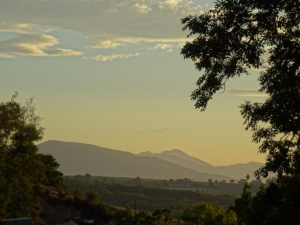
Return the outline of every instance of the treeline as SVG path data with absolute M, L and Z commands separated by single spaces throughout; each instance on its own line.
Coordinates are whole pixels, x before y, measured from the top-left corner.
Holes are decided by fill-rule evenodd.
M 102 202 L 112 205 L 123 207 L 129 206 L 138 210 L 152 211 L 159 208 L 170 208 L 175 205 L 175 211 L 182 211 L 187 205 L 194 205 L 203 202 L 208 202 L 216 206 L 227 208 L 234 203 L 234 197 L 229 195 L 217 195 L 215 196 L 204 193 L 184 190 L 172 190 L 168 189 L 147 187 L 140 185 L 129 185 L 110 182 L 103 182 L 91 179 L 86 181 L 67 178 L 67 188 L 70 193 L 77 193 L 79 191 L 85 194 L 91 190 L 97 192 Z

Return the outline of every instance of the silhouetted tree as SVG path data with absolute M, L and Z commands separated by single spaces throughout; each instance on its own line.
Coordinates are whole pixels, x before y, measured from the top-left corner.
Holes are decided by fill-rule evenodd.
M 36 154 L 37 159 L 41 164 L 41 165 L 39 169 L 39 177 L 40 183 L 46 186 L 55 188 L 63 192 L 65 192 L 66 187 L 64 182 L 63 175 L 58 169 L 60 165 L 58 164 L 56 160 L 52 155 L 48 154 L 43 154 L 37 153 L 39 154 Z
M 184 30 L 189 30 L 189 36 L 198 35 L 194 40 L 185 44 L 181 51 L 184 58 L 191 58 L 195 64 L 196 69 L 205 71 L 197 82 L 197 89 L 192 93 L 191 98 L 196 101 L 195 107 L 204 112 L 208 102 L 215 93 L 224 89 L 226 82 L 231 78 L 238 77 L 244 74 L 249 75 L 249 69 L 262 70 L 258 79 L 261 86 L 260 92 L 266 92 L 269 96 L 264 103 L 253 103 L 247 101 L 240 106 L 242 115 L 245 120 L 246 129 L 253 131 L 253 141 L 260 144 L 259 153 L 267 153 L 267 163 L 256 172 L 256 177 L 262 176 L 267 177 L 269 172 L 276 172 L 280 175 L 287 174 L 300 174 L 300 82 L 300 63 L 299 59 L 300 45 L 300 3 L 293 0 L 267 0 L 263 1 L 257 0 L 218 0 L 214 8 L 199 16 L 188 16 L 182 20 Z M 267 56 L 267 62 L 262 58 Z
M 41 118 L 35 114 L 36 109 L 32 98 L 28 100 L 23 104 L 16 102 L 17 93 L 11 97 L 10 101 L 0 103 L 0 219 L 14 217 L 36 217 L 40 212 L 40 205 L 42 194 L 44 189 L 49 187 L 58 188 L 61 192 L 65 191 L 63 176 L 57 169 L 59 165 L 54 158 L 50 155 L 39 154 L 36 142 L 41 140 L 44 133 L 44 129 L 41 125 Z
M 279 174 L 276 183 L 272 181 L 267 189 L 262 186 L 257 195 L 252 197 L 249 189 L 249 185 L 247 181 L 241 198 L 236 203 L 236 212 L 243 221 L 248 224 L 299 224 L 300 220 L 299 212 L 300 206 L 296 203 L 299 199 L 300 167 L 300 38 L 300 2 L 292 0 L 217 0 L 215 7 L 207 12 L 199 16 L 189 16 L 183 19 L 184 30 L 189 30 L 189 36 L 198 35 L 192 42 L 187 42 L 180 53 L 186 58 L 191 58 L 195 64 L 196 68 L 205 71 L 197 82 L 197 89 L 192 93 L 191 98 L 196 101 L 195 107 L 202 111 L 206 109 L 208 102 L 215 93 L 225 89 L 226 82 L 232 78 L 250 74 L 249 69 L 261 70 L 259 80 L 261 87 L 259 91 L 267 93 L 269 97 L 262 103 L 246 101 L 240 107 L 246 129 L 253 131 L 252 140 L 256 143 L 260 143 L 259 152 L 267 154 L 265 165 L 255 172 L 256 178 L 267 177 L 270 172 Z M 243 179 L 239 183 L 244 183 Z

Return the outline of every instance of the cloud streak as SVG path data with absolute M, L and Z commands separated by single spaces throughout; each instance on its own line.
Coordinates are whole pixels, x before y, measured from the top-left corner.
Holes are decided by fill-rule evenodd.
M 172 48 L 172 45 L 163 43 L 159 43 L 161 44 L 157 44 L 154 48 L 154 49 L 158 49 L 165 50 Z
M 106 49 L 111 48 L 115 48 L 119 46 L 123 46 L 125 45 L 124 43 L 116 42 L 112 40 L 102 40 L 104 41 L 99 40 L 98 42 L 88 46 L 87 47 L 93 48 Z
M 32 24 L 18 23 L 16 23 L 0 22 L 0 32 L 5 32 L 21 34 L 40 33 L 48 33 L 53 31 L 53 30 L 48 28 L 44 29 L 41 28 L 36 25 Z
M 22 34 L 17 37 L 13 38 L 0 42 L 0 54 L 7 53 L 13 53 L 22 55 L 33 56 L 77 56 L 82 54 L 81 52 L 68 49 L 49 49 L 49 48 L 59 43 L 58 39 L 52 36 L 43 34 L 39 35 Z
M 103 62 L 110 61 L 118 59 L 126 59 L 132 57 L 136 57 L 140 55 L 140 53 L 130 54 L 118 54 L 112 53 L 114 54 L 106 55 L 100 55 L 93 57 L 82 57 L 83 59 L 88 60 L 93 60 L 99 62 Z
M 6 54 L 1 54 L 0 52 L 0 58 L 5 59 L 9 59 L 14 58 L 16 57 Z

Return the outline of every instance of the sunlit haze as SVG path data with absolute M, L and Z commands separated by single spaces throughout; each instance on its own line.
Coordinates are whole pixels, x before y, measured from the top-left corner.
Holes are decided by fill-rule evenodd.
M 209 103 L 206 111 L 202 113 L 194 107 L 194 102 L 190 100 L 190 94 L 196 87 L 195 83 L 201 74 L 190 60 L 185 60 L 179 52 L 187 39 L 187 31 L 183 31 L 180 19 L 190 15 L 200 14 L 214 6 L 212 0 L 197 1 L 179 0 L 36 0 L 0 0 L 0 62 L 1 66 L 0 85 L 0 102 L 8 101 L 15 92 L 19 93 L 18 101 L 22 102 L 33 96 L 37 107 L 37 114 L 44 118 L 42 123 L 46 130 L 43 141 L 52 140 L 87 143 L 109 148 L 137 153 L 148 151 L 156 153 L 176 148 L 216 166 L 250 162 L 251 161 L 263 162 L 266 155 L 258 154 L 258 145 L 251 142 L 251 131 L 246 131 L 238 106 L 247 100 L 259 102 L 265 100 L 266 96 L 257 92 L 259 86 L 257 79 L 260 71 L 249 71 L 253 75 L 234 79 L 227 83 L 224 91 L 217 93 Z

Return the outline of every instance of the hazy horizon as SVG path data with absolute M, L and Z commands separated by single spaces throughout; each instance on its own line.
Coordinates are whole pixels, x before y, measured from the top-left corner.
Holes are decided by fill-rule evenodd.
M 193 107 L 194 102 L 190 100 L 190 94 L 196 87 L 195 83 L 200 75 L 190 60 L 184 60 L 180 53 L 181 48 L 187 40 L 187 32 L 182 31 L 181 19 L 189 15 L 200 14 L 214 6 L 212 0 L 197 1 L 177 0 L 124 0 L 55 0 L 51 1 L 31 0 L 2 0 L 0 4 L 0 63 L 2 68 L 0 98 L 1 102 L 9 101 L 16 90 L 19 94 L 17 101 L 23 102 L 33 96 L 37 107 L 37 114 L 44 118 L 42 123 L 46 130 L 42 141 L 55 140 L 84 143 L 136 153 L 148 151 L 155 153 L 176 148 L 217 166 L 228 165 L 253 161 L 264 162 L 265 154 L 258 154 L 258 145 L 251 141 L 251 131 L 245 131 L 238 106 L 246 101 L 264 101 L 266 96 L 257 92 L 259 88 L 257 80 L 259 71 L 251 70 L 252 76 L 246 76 L 230 81 L 222 94 L 217 93 L 209 104 L 206 112 L 201 113 Z
M 69 141 L 55 140 L 49 140 L 45 141 L 42 141 L 38 143 L 41 144 L 45 143 L 49 141 L 55 141 L 68 143 L 72 143 L 89 145 L 98 147 L 112 150 L 124 152 L 129 152 L 133 154 L 138 156 L 142 153 L 150 153 L 154 155 L 159 155 L 163 153 L 168 152 L 179 151 L 184 153 L 188 155 L 189 156 L 196 158 L 202 161 L 204 161 L 210 164 L 215 167 L 222 166 L 228 166 L 240 164 L 255 163 L 262 163 L 264 162 L 253 161 L 249 161 L 244 163 L 238 162 L 232 164 L 226 165 L 214 165 L 212 164 L 208 161 L 202 159 L 201 156 L 195 156 L 188 153 L 181 149 L 175 149 L 177 148 L 170 149 L 166 149 L 159 152 L 143 151 L 135 153 L 121 149 L 115 149 L 108 147 L 92 144 L 88 143 L 84 143 L 73 141 L 67 142 Z
M 235 164 L 235 165 L 215 167 L 209 163 L 191 156 L 179 150 L 173 151 L 168 151 L 168 153 L 158 154 L 140 154 L 136 155 L 130 152 L 114 149 L 104 148 L 99 146 L 74 142 L 50 141 L 39 144 L 39 152 L 45 154 L 49 154 L 53 156 L 60 165 L 59 169 L 63 174 L 68 175 L 84 174 L 88 173 L 93 175 L 102 176 L 125 177 L 134 177 L 149 178 L 154 177 L 164 179 L 180 179 L 184 177 L 204 181 L 209 179 L 226 180 L 228 181 L 234 179 L 240 180 L 245 178 L 247 174 L 254 178 L 254 171 L 263 165 L 262 163 Z

